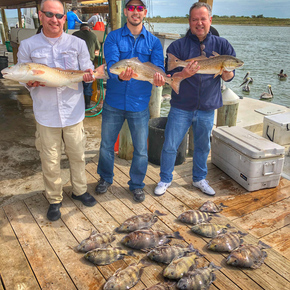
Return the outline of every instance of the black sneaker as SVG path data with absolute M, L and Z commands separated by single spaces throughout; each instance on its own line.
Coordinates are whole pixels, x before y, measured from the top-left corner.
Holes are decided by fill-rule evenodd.
M 98 183 L 95 189 L 96 194 L 101 194 L 106 193 L 108 189 L 111 185 L 111 183 L 109 183 L 102 178 L 101 178 Z
M 50 204 L 47 214 L 47 218 L 51 221 L 55 221 L 59 219 L 61 216 L 60 208 L 62 205 L 61 201 L 60 203 L 54 204 Z
M 131 191 L 133 194 L 133 199 L 137 202 L 141 202 L 145 200 L 145 193 L 143 189 L 142 188 L 138 188 L 136 189 L 135 189 Z
M 87 192 L 85 192 L 85 193 L 79 196 L 77 196 L 73 193 L 72 192 L 72 197 L 73 199 L 81 201 L 85 206 L 90 207 L 94 206 L 97 202 L 93 196 Z

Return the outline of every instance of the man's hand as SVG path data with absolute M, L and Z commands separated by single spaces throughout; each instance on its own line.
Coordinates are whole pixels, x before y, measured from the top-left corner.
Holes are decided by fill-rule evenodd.
M 29 87 L 34 87 L 45 86 L 45 85 L 37 81 L 29 81 L 29 82 L 25 84 Z
M 226 81 L 232 79 L 234 77 L 234 73 L 231 71 L 224 71 L 226 70 L 223 71 L 221 76 L 224 81 Z
M 124 81 L 128 81 L 134 76 L 134 72 L 132 68 L 128 67 L 127 68 L 125 71 L 121 72 L 119 76 L 118 76 L 120 80 Z
M 159 86 L 164 86 L 165 84 L 165 80 L 162 74 L 158 72 L 157 71 L 154 75 L 153 80 L 153 85 L 157 86 L 161 87 Z
M 93 74 L 93 70 L 92 69 L 88 69 L 84 71 L 89 73 L 85 74 L 84 73 L 83 80 L 85 82 L 91 82 L 95 80 L 95 78 Z
M 198 66 L 198 62 L 193 60 L 194 61 L 189 62 L 189 63 L 182 71 L 183 76 L 184 78 L 188 78 L 192 76 L 197 73 L 197 72 L 200 68 L 200 66 Z

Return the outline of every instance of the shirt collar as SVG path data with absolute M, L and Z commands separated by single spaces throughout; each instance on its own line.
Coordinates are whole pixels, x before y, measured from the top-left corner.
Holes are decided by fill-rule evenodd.
M 127 24 L 125 24 L 123 28 L 122 36 L 123 34 L 123 36 L 127 36 L 128 35 L 133 36 L 133 35 L 127 26 Z M 146 28 L 145 29 L 144 25 L 142 25 L 142 29 L 140 35 L 141 35 L 145 36 Z

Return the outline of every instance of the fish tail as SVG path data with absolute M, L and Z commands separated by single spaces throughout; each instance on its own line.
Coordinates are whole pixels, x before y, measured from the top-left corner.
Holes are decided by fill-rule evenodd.
M 152 261 L 147 258 L 147 256 L 143 257 L 138 263 L 138 264 L 142 264 L 144 267 L 144 268 L 152 265 L 153 264 Z
M 179 94 L 180 82 L 184 79 L 181 77 L 174 77 L 174 74 L 171 79 L 172 79 L 172 81 L 170 85 L 174 91 L 178 94 Z
M 167 66 L 168 71 L 171 71 L 180 65 L 178 63 L 180 60 L 172 54 L 170 53 L 166 54 L 168 55 L 168 59 Z
M 193 245 L 192 243 L 188 245 L 188 249 L 192 252 L 194 252 L 196 250 Z
M 213 269 L 218 269 L 218 270 L 223 268 L 221 267 L 216 265 L 212 262 L 210 262 L 209 267 Z
M 184 238 L 180 235 L 181 234 L 177 231 L 173 233 L 174 236 L 173 237 L 177 239 L 184 240 Z
M 109 78 L 106 72 L 106 65 L 104 64 L 100 66 L 95 69 L 94 73 L 94 77 L 97 79 L 107 79 Z

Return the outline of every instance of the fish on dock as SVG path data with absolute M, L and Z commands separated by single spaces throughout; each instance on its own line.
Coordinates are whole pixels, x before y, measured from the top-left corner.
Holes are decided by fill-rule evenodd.
M 243 243 L 243 239 L 240 238 L 248 234 L 244 233 L 243 233 L 239 231 L 237 232 L 231 232 L 220 234 L 212 239 L 209 243 L 208 242 L 207 248 L 213 251 L 222 252 L 230 252 L 237 248 Z
M 231 227 L 229 224 L 225 225 L 209 223 L 202 223 L 195 225 L 190 229 L 195 233 L 205 237 L 209 237 L 211 238 L 216 236 L 221 233 L 224 233 L 227 229 Z
M 255 269 L 260 267 L 264 262 L 264 261 L 267 256 L 267 252 L 262 249 L 267 249 L 271 248 L 271 247 L 260 241 L 259 241 L 257 246 L 249 244 L 247 245 L 241 245 L 241 246 L 230 253 L 226 260 L 227 264 L 238 267 L 242 267 L 251 268 Z
M 204 212 L 197 210 L 189 210 L 181 214 L 176 219 L 184 223 L 194 224 L 198 224 L 203 222 L 207 222 L 211 220 L 211 218 L 210 213 Z
M 113 234 L 109 232 L 103 233 L 99 233 L 93 230 L 89 237 L 85 239 L 76 247 L 77 251 L 82 252 L 87 252 L 97 248 L 104 248 L 116 239 L 116 236 Z
M 158 218 L 156 217 L 165 215 L 167 214 L 162 213 L 157 210 L 153 213 L 147 213 L 140 215 L 138 215 L 131 217 L 123 222 L 116 230 L 118 232 L 132 232 L 136 230 L 145 229 L 146 229 L 150 228 L 153 224 L 157 222 Z
M 260 99 L 272 99 L 273 97 L 273 92 L 271 86 L 272 85 L 267 85 L 268 92 L 264 92 L 260 95 Z
M 181 257 L 188 253 L 197 251 L 196 250 L 191 243 L 186 247 L 182 245 L 176 244 L 174 245 L 165 245 L 157 247 L 153 249 L 149 252 L 147 253 L 147 257 L 148 257 L 152 260 L 166 264 L 167 264 L 171 263 L 173 259 Z
M 199 210 L 203 212 L 213 213 L 217 213 L 222 211 L 223 209 L 223 207 L 228 207 L 222 203 L 221 203 L 218 205 L 217 205 L 213 202 L 209 200 L 207 201 L 203 204 L 200 206 Z
M 218 266 L 217 266 L 212 262 L 211 262 L 208 267 L 199 268 L 189 272 L 186 274 L 178 281 L 177 286 L 178 289 L 202 290 L 203 288 L 204 290 L 209 289 L 209 288 L 213 281 L 215 281 L 216 277 L 214 271 L 219 270 L 222 268 Z
M 24 83 L 28 83 L 30 81 L 38 81 L 42 85 L 50 87 L 59 87 L 66 86 L 71 89 L 78 90 L 78 83 L 83 81 L 83 76 L 89 73 L 84 71 L 76 70 L 64 70 L 57 68 L 52 68 L 43 64 L 35 63 L 20 63 L 13 66 L 8 67 L 2 70 L 1 72 L 4 78 Z M 105 71 L 105 65 L 102 65 L 95 69 L 94 76 L 97 79 L 109 79 Z
M 103 288 L 105 290 L 114 290 L 129 289 L 136 285 L 139 281 L 141 277 L 144 268 L 150 266 L 151 264 L 143 258 L 144 259 L 140 260 L 138 264 L 136 263 L 130 264 L 129 266 L 122 270 L 121 268 L 119 269 L 108 279 Z
M 184 78 L 176 76 L 168 77 L 162 69 L 149 62 L 143 63 L 136 57 L 133 58 L 129 59 L 124 59 L 114 64 L 110 67 L 110 72 L 117 75 L 124 71 L 129 67 L 134 71 L 133 78 L 139 80 L 143 81 L 147 81 L 153 84 L 153 78 L 156 72 L 158 72 L 164 77 L 166 84 L 167 82 L 178 95 L 179 91 L 180 83 L 183 79 Z
M 172 238 L 183 240 L 185 239 L 179 234 L 181 233 L 177 232 L 171 233 L 166 233 L 162 231 L 154 231 L 150 229 L 146 230 L 138 230 L 130 233 L 123 237 L 121 241 L 122 244 L 131 248 L 136 249 L 149 249 L 166 244 L 170 242 Z
M 239 67 L 243 66 L 244 62 L 232 56 L 228 55 L 220 55 L 214 51 L 212 56 L 208 58 L 205 56 L 200 56 L 195 58 L 184 60 L 184 61 L 179 59 L 172 54 L 168 52 L 168 71 L 171 71 L 177 67 L 186 67 L 190 61 L 194 61 L 198 62 L 198 66 L 201 68 L 197 72 L 197 74 L 214 74 L 214 78 L 222 74 L 224 70 L 227 71 L 232 71 Z
M 145 290 L 171 290 L 175 289 L 176 282 L 160 282 L 148 288 L 143 289 Z
M 197 250 L 196 251 L 196 252 L 184 257 L 174 259 L 164 270 L 163 272 L 163 276 L 169 279 L 179 279 L 183 277 L 183 275 L 187 273 L 187 272 L 196 268 L 196 259 L 203 256 L 199 254 Z
M 133 250 L 129 251 L 125 250 L 124 249 L 115 247 L 116 248 L 100 248 L 94 249 L 86 253 L 84 257 L 91 262 L 96 265 L 107 265 L 112 263 L 118 260 L 124 259 L 125 256 L 135 256 Z

